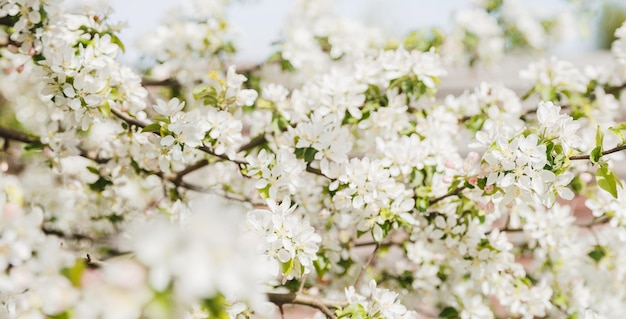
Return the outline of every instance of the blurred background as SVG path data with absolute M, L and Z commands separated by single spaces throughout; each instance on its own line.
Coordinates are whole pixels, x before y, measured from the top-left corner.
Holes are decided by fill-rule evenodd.
M 382 28 L 391 37 L 401 38 L 416 29 L 435 26 L 445 29 L 450 27 L 454 13 L 470 6 L 473 0 L 442 0 L 438 1 L 420 0 L 339 0 L 335 6 L 335 13 Z M 571 30 L 573 36 L 554 46 L 546 53 L 570 58 L 603 48 L 609 48 L 613 32 L 626 18 L 626 0 L 523 0 L 523 5 L 539 16 L 551 16 L 570 10 L 574 7 L 582 8 L 584 12 L 578 12 L 577 21 Z M 258 63 L 276 51 L 271 44 L 280 39 L 281 30 L 293 5 L 294 0 L 240 0 L 232 2 L 228 13 L 230 22 L 238 32 L 235 44 L 238 49 L 237 60 L 241 63 Z M 112 0 L 108 2 L 114 9 L 113 20 L 126 22 L 128 26 L 122 32 L 121 36 L 128 49 L 125 59 L 131 61 L 137 58 L 138 52 L 134 44 L 143 34 L 149 34 L 178 2 L 174 0 Z M 74 0 L 80 4 L 86 1 Z

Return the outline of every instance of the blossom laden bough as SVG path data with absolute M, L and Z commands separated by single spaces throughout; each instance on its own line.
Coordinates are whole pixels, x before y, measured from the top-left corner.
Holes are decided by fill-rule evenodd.
M 124 49 L 108 11 L 69 9 L 55 1 L 12 1 L 0 4 L 0 66 L 7 72 L 0 79 L 0 214 L 1 317 L 104 318 L 228 318 L 275 317 L 291 303 L 319 309 L 315 317 L 418 318 L 423 316 L 452 318 L 620 316 L 624 305 L 624 190 L 618 172 L 620 151 L 626 149 L 626 125 L 618 122 L 624 87 L 624 26 L 618 29 L 612 49 L 614 67 L 578 67 L 557 58 L 535 62 L 520 74 L 531 87 L 523 97 L 500 84 L 479 83 L 457 96 L 441 96 L 439 88 L 451 65 L 481 65 L 515 50 L 544 48 L 554 36 L 557 20 L 534 17 L 519 1 L 474 1 L 468 11 L 459 11 L 450 32 L 416 31 L 403 41 L 386 43 L 380 28 L 333 15 L 331 0 L 298 1 L 276 53 L 262 64 L 242 68 L 235 65 L 232 27 L 227 20 L 226 1 L 185 1 L 144 44 L 143 71 L 135 71 L 119 62 Z M 585 222 L 573 208 L 576 196 L 585 197 L 592 216 Z

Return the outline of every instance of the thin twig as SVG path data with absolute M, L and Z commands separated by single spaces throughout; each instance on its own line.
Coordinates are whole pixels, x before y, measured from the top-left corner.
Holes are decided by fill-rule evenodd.
M 185 173 L 181 175 L 167 176 L 161 172 L 154 172 L 146 170 L 142 170 L 145 174 L 155 175 L 165 180 L 173 183 L 174 185 L 194 191 L 205 193 L 211 192 L 208 189 L 182 181 L 182 176 L 186 174 L 185 170 L 191 170 L 194 168 L 190 166 L 178 174 Z M 39 137 L 29 135 L 23 132 L 0 126 L 0 137 L 24 143 L 37 143 L 40 141 Z M 79 156 L 93 161 L 100 164 L 106 163 L 111 159 L 98 157 L 89 154 L 89 152 L 83 149 L 79 149 Z M 234 199 L 234 197 L 227 197 L 230 199 Z M 196 163 L 198 167 L 200 163 Z M 44 144 L 42 145 L 46 146 L 48 145 Z
M 39 138 L 38 136 L 30 135 L 26 133 L 12 129 L 6 127 L 0 126 L 0 137 L 11 140 L 19 142 L 28 144 L 37 143 L 41 143 Z M 79 149 L 79 154 L 80 156 L 91 160 L 97 163 L 105 163 L 109 161 L 109 159 L 90 155 L 87 151 L 83 149 Z M 42 143 L 44 147 L 49 145 Z
M 87 240 L 93 242 L 95 241 L 95 239 L 87 235 L 77 233 L 67 234 L 59 230 L 45 227 L 42 227 L 43 234 L 55 236 L 61 238 L 75 240 L 79 241 L 80 240 Z
M 177 80 L 168 78 L 169 79 L 161 80 L 157 80 L 144 78 L 143 80 L 142 78 L 142 85 L 145 86 L 162 86 L 171 88 L 177 90 L 181 88 L 181 85 Z
M 335 316 L 331 309 L 338 309 L 346 306 L 348 301 L 340 300 L 333 300 L 295 293 L 267 293 L 268 300 L 280 307 L 285 304 L 294 304 L 303 305 L 319 309 L 321 311 L 329 318 L 335 319 Z
M 305 273 L 302 277 L 298 291 L 298 292 L 300 295 L 303 291 L 306 281 L 306 276 L 307 276 Z
M 134 125 L 141 128 L 145 128 L 148 124 L 131 116 L 124 112 L 116 108 L 112 107 L 111 112 L 117 117 L 129 124 Z
M 366 270 L 371 264 L 373 261 L 380 246 L 381 245 L 377 244 L 376 245 L 373 251 L 366 262 L 361 268 L 353 286 L 356 288 L 354 289 L 358 288 L 359 284 L 363 277 Z
M 176 173 L 175 181 L 181 182 L 183 177 L 188 174 L 194 171 L 204 167 L 208 165 L 209 161 L 205 159 L 203 159 L 195 163 Z
M 246 144 L 242 146 L 238 149 L 238 153 L 239 152 L 247 151 L 253 148 L 261 145 L 267 141 L 265 134 L 261 134 L 252 139 Z
M 461 186 L 450 192 L 444 195 L 437 197 L 433 199 L 429 200 L 429 204 L 432 205 L 448 197 L 459 195 L 465 188 L 465 186 Z
M 622 145 L 611 149 L 603 151 L 601 154 L 603 156 L 614 153 L 624 150 L 626 150 L 626 145 Z M 569 157 L 570 160 L 588 160 L 590 159 L 590 155 L 577 155 Z
M 29 144 L 32 143 L 36 143 L 40 142 L 40 138 L 15 130 L 6 127 L 0 126 L 0 137 Z

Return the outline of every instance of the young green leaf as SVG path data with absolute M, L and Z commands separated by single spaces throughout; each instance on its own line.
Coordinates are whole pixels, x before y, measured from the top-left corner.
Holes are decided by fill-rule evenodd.
M 159 132 L 161 128 L 161 127 L 160 123 L 156 122 L 148 125 L 142 129 L 142 132 Z
M 617 198 L 617 187 L 620 186 L 621 188 L 621 182 L 618 178 L 605 164 L 599 167 L 596 172 L 596 181 L 599 187 L 610 193 L 614 198 Z

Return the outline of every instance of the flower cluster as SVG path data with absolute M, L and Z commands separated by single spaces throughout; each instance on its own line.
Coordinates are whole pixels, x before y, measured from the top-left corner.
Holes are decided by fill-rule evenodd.
M 33 54 L 41 50 L 41 42 L 39 38 L 43 30 L 43 21 L 42 12 L 51 13 L 55 11 L 54 5 L 54 1 L 25 1 L 8 1 L 0 4 L 0 18 L 7 17 L 17 18 L 17 20 L 13 25 L 12 33 L 9 34 L 9 39 L 15 43 L 20 43 L 19 50 L 24 53 Z
M 558 113 L 561 108 L 550 102 L 541 102 L 538 107 L 537 114 L 540 125 L 537 133 L 522 133 L 509 140 L 499 137 L 486 153 L 483 158 L 489 169 L 484 190 L 487 194 L 496 193 L 498 197 L 502 196 L 501 207 L 507 206 L 514 200 L 521 200 L 527 202 L 537 201 L 549 206 L 555 202 L 555 193 L 566 199 L 573 199 L 574 193 L 566 187 L 571 181 L 574 176 L 570 174 L 561 174 L 564 167 L 568 165 L 564 155 L 571 154 L 572 148 L 580 145 L 580 138 L 575 134 L 580 125 L 568 115 Z M 549 141 L 550 151 L 544 141 Z
M 321 237 L 310 224 L 295 212 L 297 206 L 293 205 L 288 197 L 278 204 L 272 200 L 266 201 L 269 209 L 256 209 L 248 212 L 247 219 L 253 230 L 265 238 L 264 242 L 259 245 L 259 250 L 268 256 L 276 263 L 275 274 L 280 270 L 285 279 L 299 278 L 310 273 L 313 268 L 313 261 L 317 259 L 317 254 Z
M 71 253 L 63 248 L 63 243 L 57 236 L 47 236 L 43 231 L 43 211 L 37 208 L 29 209 L 24 206 L 23 192 L 20 183 L 14 178 L 0 174 L 0 211 L 2 218 L 0 225 L 0 249 L 2 253 L 0 257 L 0 270 L 4 274 L 0 282 L 3 292 L 0 301 L 4 306 L 0 311 L 3 317 L 12 318 L 22 316 L 52 316 L 61 314 L 70 308 L 79 298 L 80 293 L 73 285 L 70 278 L 62 275 L 61 271 L 66 268 L 71 267 L 74 259 Z
M 611 49 L 616 58 L 617 62 L 623 65 L 626 65 L 626 24 L 624 24 L 614 32 L 617 39 L 612 45 Z
M 279 198 L 286 196 L 293 195 L 303 184 L 299 175 L 305 170 L 305 164 L 296 158 L 295 154 L 285 149 L 277 151 L 277 154 L 269 153 L 263 149 L 255 156 L 248 156 L 247 176 L 254 177 L 258 180 L 255 185 L 262 197 L 267 198 Z
M 135 253 L 137 261 L 148 268 L 146 279 L 152 289 L 160 291 L 171 289 L 177 298 L 184 302 L 194 302 L 222 294 L 232 300 L 244 300 L 257 304 L 264 299 L 260 292 L 249 288 L 248 284 L 262 284 L 269 272 L 268 266 L 256 253 L 256 239 L 248 236 L 241 237 L 237 219 L 233 217 L 219 216 L 214 213 L 210 214 L 195 213 L 184 220 L 182 227 L 175 225 L 164 219 L 142 222 L 132 230 L 133 238 L 129 245 L 130 250 Z M 252 263 L 256 266 L 248 268 Z
M 549 61 L 544 59 L 536 63 L 532 63 L 528 69 L 520 71 L 520 77 L 529 81 L 534 85 L 532 89 L 540 94 L 542 99 L 548 101 L 558 101 L 571 93 L 581 93 L 586 92 L 589 80 L 583 73 L 570 62 L 562 60 L 552 57 Z
M 368 287 L 358 294 L 353 286 L 346 288 L 345 293 L 349 305 L 340 311 L 340 316 L 359 317 L 377 319 L 418 318 L 417 313 L 409 310 L 397 300 L 398 294 L 392 291 L 382 288 L 378 288 L 375 280 L 369 282 Z
M 55 107 L 70 113 L 63 119 L 62 130 L 88 130 L 94 122 L 100 122 L 104 120 L 103 114 L 108 114 L 112 108 L 137 114 L 145 108 L 147 92 L 141 85 L 141 79 L 128 68 L 115 60 L 120 50 L 119 40 L 114 34 L 115 26 L 108 25 L 97 15 L 75 15 L 68 14 L 60 16 L 52 29 L 41 36 L 42 46 L 41 60 L 38 64 L 47 84 L 43 94 L 50 95 Z M 42 132 L 42 135 L 47 136 L 49 132 Z M 48 143 L 48 138 L 41 142 Z
M 179 8 L 174 8 L 163 23 L 148 35 L 141 39 L 142 51 L 150 64 L 150 75 L 155 80 L 174 79 L 183 85 L 192 87 L 205 78 L 206 73 L 210 70 L 221 69 L 231 59 L 235 49 L 229 38 L 233 32 L 225 19 L 226 1 L 209 1 L 187 0 L 182 2 Z
M 302 74 L 295 79 L 302 81 L 310 76 L 327 71 L 332 64 L 334 59 L 339 59 L 351 61 L 355 58 L 359 58 L 384 43 L 382 31 L 378 28 L 370 27 L 352 20 L 334 15 L 332 11 L 333 1 L 324 0 L 320 1 L 306 1 L 300 0 L 295 3 L 295 7 L 288 19 L 285 38 L 281 45 L 280 58 L 288 62 L 289 67 L 294 69 Z
M 553 38 L 556 20 L 535 16 L 517 0 L 473 1 L 469 10 L 457 12 L 451 32 L 416 30 L 401 42 L 383 38 L 381 28 L 338 17 L 332 11 L 333 0 L 297 1 L 276 53 L 261 64 L 236 67 L 225 0 L 185 0 L 143 44 L 142 69 L 136 73 L 119 61 L 124 47 L 107 11 L 69 10 L 53 1 L 11 0 L 0 5 L 0 133 L 0 318 L 227 318 L 274 317 L 296 304 L 317 308 L 316 318 L 415 318 L 423 316 L 450 318 L 621 317 L 626 298 L 626 213 L 618 153 L 626 148 L 626 124 L 619 124 L 626 80 L 624 69 L 624 25 L 616 31 L 612 64 L 582 68 L 556 58 L 533 63 L 519 75 L 531 83 L 523 96 L 505 85 L 479 82 L 458 95 L 439 85 L 446 80 L 449 63 L 471 64 L 493 61 L 507 51 L 544 48 Z M 575 210 L 575 195 L 586 197 L 591 216 Z
M 397 217 L 403 217 L 409 221 L 413 220 L 408 213 L 412 211 L 415 204 L 412 191 L 405 188 L 404 184 L 398 183 L 390 176 L 390 172 L 384 167 L 382 162 L 378 160 L 371 160 L 366 157 L 362 159 L 353 159 L 342 168 L 336 180 L 329 185 L 329 190 L 333 193 L 332 199 L 333 205 L 339 213 L 350 214 L 352 223 L 356 225 L 358 230 L 365 231 L 372 229 L 375 240 L 380 241 L 385 237 L 381 226 L 386 222 L 392 221 Z

